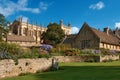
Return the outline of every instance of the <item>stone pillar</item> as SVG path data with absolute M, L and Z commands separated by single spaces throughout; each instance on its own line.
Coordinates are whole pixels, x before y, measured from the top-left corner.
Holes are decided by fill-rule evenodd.
M 38 39 L 37 41 L 38 37 L 38 25 L 36 21 L 36 36 L 35 34 L 36 38 L 36 45 L 37 43 Z
M 20 35 L 20 26 L 18 26 L 17 35 Z
M 40 45 L 42 42 L 41 37 L 42 39 L 41 35 L 42 37 L 42 24 L 40 24 L 40 37 L 39 35 L 40 39 Z
M 27 19 L 27 33 L 26 31 L 27 34 L 25 35 L 29 36 L 29 23 Z
M 31 36 L 33 37 L 34 36 L 33 33 L 33 24 L 34 24 L 32 20 L 31 32 Z
M 19 27 L 19 31 L 18 35 L 22 35 L 22 17 L 20 17 L 19 21 L 20 23 Z

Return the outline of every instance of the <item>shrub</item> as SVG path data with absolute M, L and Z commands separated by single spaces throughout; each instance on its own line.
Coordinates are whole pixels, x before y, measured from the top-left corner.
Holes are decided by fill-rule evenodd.
M 11 44 L 3 42 L 1 42 L 0 45 L 0 54 L 2 59 L 2 57 L 7 58 L 12 58 L 14 54 L 14 56 L 15 56 L 19 54 L 21 54 L 22 50 L 23 52 L 22 48 L 19 48 L 21 47 L 15 44 Z
M 71 49 L 67 49 L 65 52 L 65 55 L 68 56 L 75 56 L 80 54 L 80 50 L 75 48 L 69 48 Z
M 101 49 L 101 54 L 105 55 L 109 55 L 110 54 L 109 49 L 107 49 L 101 48 L 100 51 Z
M 84 62 L 97 62 L 92 58 L 87 58 L 89 59 Z
M 70 48 L 72 47 L 69 45 L 64 44 L 60 44 L 58 45 L 57 45 L 53 48 L 50 50 L 50 53 L 54 55 L 64 55 L 64 52 Z
M 83 54 L 89 54 L 93 53 L 91 49 L 83 49 L 85 50 L 80 50 L 80 53 Z
M 42 49 L 48 52 L 53 48 L 53 46 L 46 44 L 42 44 L 44 45 L 40 46 L 40 49 Z
M 37 57 L 42 58 L 49 58 L 50 56 L 50 54 L 45 50 L 40 50 L 39 52 L 39 56 Z

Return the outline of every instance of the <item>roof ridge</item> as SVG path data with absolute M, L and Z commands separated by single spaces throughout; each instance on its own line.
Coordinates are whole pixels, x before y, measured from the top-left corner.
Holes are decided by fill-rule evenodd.
M 89 28 L 100 38 L 101 42 L 103 42 L 113 44 L 120 45 L 119 43 L 119 39 L 117 37 L 110 34 L 108 34 L 99 30 L 98 30 L 94 28 L 90 28 L 92 27 Z

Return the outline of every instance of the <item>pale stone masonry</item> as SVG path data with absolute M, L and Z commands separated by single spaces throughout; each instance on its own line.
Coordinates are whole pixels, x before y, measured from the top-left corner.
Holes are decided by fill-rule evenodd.
M 84 49 L 98 49 L 102 48 L 111 50 L 115 50 L 120 51 L 120 30 L 116 29 L 117 30 L 111 30 L 107 28 L 106 29 L 105 27 L 103 32 L 94 28 L 90 27 L 87 23 L 84 23 L 78 34 L 69 36 L 65 39 L 63 43 L 66 44 L 70 44 L 73 48 Z
M 39 59 L 19 59 L 18 61 L 18 65 L 15 65 L 15 64 L 14 60 L 10 59 L 2 60 L 0 62 L 0 78 L 8 77 L 17 76 L 21 74 L 22 73 L 36 73 L 37 71 L 41 72 L 49 69 L 50 67 L 51 69 L 52 63 L 52 59 L 50 58 L 51 59 L 41 58 Z
M 22 73 L 36 73 L 37 71 L 41 72 L 45 71 L 49 69 L 53 66 L 53 62 L 55 61 L 51 61 L 54 59 L 52 58 L 47 59 L 45 58 L 41 58 L 37 59 L 19 59 L 18 61 L 18 65 L 15 65 L 15 64 L 14 60 L 10 59 L 2 60 L 0 62 L 0 78 L 2 78 L 16 76 L 20 75 Z M 119 55 L 106 55 L 104 56 L 54 56 L 54 58 L 56 58 L 58 62 L 57 65 L 58 66 L 54 65 L 56 66 L 54 67 L 58 69 L 59 65 L 58 64 L 60 62 L 79 62 L 90 61 L 88 60 L 92 59 L 97 62 L 100 62 L 112 60 L 119 60 Z
M 35 24 L 31 23 L 31 24 L 27 21 L 26 23 L 22 21 L 22 18 L 19 18 L 19 20 L 15 20 L 11 25 L 10 27 L 10 31 L 7 37 L 7 42 L 10 43 L 16 43 L 21 45 L 22 46 L 28 46 L 26 47 L 33 46 L 37 46 L 41 44 L 42 42 L 41 37 L 43 32 L 46 32 L 47 28 L 47 27 L 40 25 L 37 24 L 37 21 Z M 65 35 L 70 35 L 71 33 L 71 27 L 69 23 L 68 24 L 67 26 L 64 25 L 62 20 L 60 20 L 60 24 L 59 24 L 61 28 L 62 28 L 65 33 Z

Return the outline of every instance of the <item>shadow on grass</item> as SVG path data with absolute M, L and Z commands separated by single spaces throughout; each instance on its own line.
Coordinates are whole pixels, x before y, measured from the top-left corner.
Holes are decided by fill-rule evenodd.
M 63 66 L 61 67 L 60 68 L 60 69 L 56 71 L 52 71 L 48 72 L 40 73 L 33 75 L 39 80 L 120 80 L 120 66 Z

